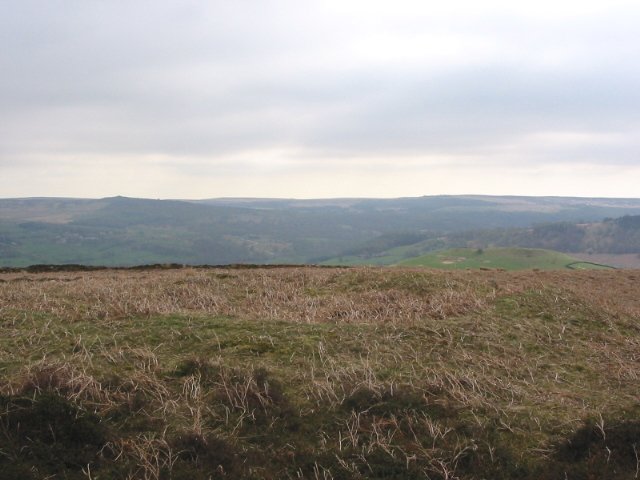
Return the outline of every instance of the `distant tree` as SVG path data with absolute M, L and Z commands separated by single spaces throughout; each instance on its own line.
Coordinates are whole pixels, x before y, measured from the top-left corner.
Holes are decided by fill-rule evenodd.
M 636 229 L 640 229 L 640 216 L 633 216 L 627 215 L 617 219 L 618 225 L 624 229 L 630 229 L 628 230 Z

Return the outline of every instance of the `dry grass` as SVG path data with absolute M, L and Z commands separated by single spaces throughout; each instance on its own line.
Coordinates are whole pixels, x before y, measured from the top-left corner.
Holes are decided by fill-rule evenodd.
M 558 443 L 595 418 L 602 431 L 619 432 L 640 413 L 640 271 L 539 272 L 449 272 L 414 269 L 348 269 L 284 268 L 280 269 L 190 269 L 151 271 L 107 271 L 0 275 L 0 399 L 9 405 L 0 418 L 0 432 L 17 443 L 19 435 L 11 430 L 12 399 L 58 396 L 81 410 L 73 418 L 96 415 L 110 432 L 86 465 L 60 473 L 48 471 L 52 478 L 316 478 L 555 478 L 563 472 L 580 477 L 583 463 L 557 459 Z M 591 478 L 633 478 L 636 464 L 627 467 L 624 447 L 610 464 L 598 453 L 611 445 L 590 440 Z M 26 450 L 37 460 L 37 445 L 8 443 L 0 448 L 17 465 Z M 47 470 L 37 462 L 40 475 Z
M 498 296 L 551 286 L 582 292 L 586 286 L 599 288 L 611 281 L 632 293 L 637 277 L 632 271 L 609 273 L 576 272 L 528 273 L 486 272 L 447 272 L 412 269 L 341 269 L 291 268 L 287 269 L 227 270 L 202 270 L 192 269 L 144 272 L 118 271 L 74 272 L 38 274 L 0 274 L 0 311 L 5 315 L 18 312 L 41 313 L 71 320 L 88 320 L 178 314 L 195 314 L 303 322 L 354 322 L 411 323 L 427 318 L 443 318 L 481 309 Z M 640 301 L 630 293 L 617 306 L 638 311 Z M 585 292 L 591 301 L 601 297 L 589 290 Z

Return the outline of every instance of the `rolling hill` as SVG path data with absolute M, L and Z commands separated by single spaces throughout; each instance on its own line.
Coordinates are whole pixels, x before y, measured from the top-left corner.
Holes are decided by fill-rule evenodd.
M 30 198 L 0 200 L 0 266 L 24 266 L 32 264 L 77 264 L 119 266 L 153 263 L 214 264 L 245 263 L 315 263 L 333 258 L 349 256 L 366 261 L 368 256 L 382 257 L 389 248 L 402 247 L 404 258 L 433 250 L 455 246 L 466 246 L 483 235 L 490 239 L 507 231 L 511 239 L 520 230 L 524 240 L 531 236 L 527 231 L 535 225 L 559 222 L 599 223 L 602 219 L 640 214 L 640 199 L 608 199 L 539 197 L 435 196 L 414 198 L 378 199 L 290 200 L 284 199 L 216 199 L 196 201 L 135 199 L 122 197 L 99 199 Z M 512 245 L 559 249 L 548 245 Z M 502 245 L 498 240 L 480 246 Z M 634 236 L 629 242 L 633 245 L 639 243 Z
M 443 234 L 420 234 L 416 232 L 399 234 L 386 234 L 360 245 L 324 262 L 328 264 L 363 265 L 387 265 L 396 264 L 440 250 L 451 248 L 470 248 L 475 250 L 493 248 L 523 248 L 553 250 L 570 254 L 585 261 L 616 266 L 620 268 L 640 268 L 640 215 L 627 215 L 616 219 L 609 218 L 599 222 L 577 223 L 566 222 L 544 223 L 525 228 L 502 228 L 473 230 Z

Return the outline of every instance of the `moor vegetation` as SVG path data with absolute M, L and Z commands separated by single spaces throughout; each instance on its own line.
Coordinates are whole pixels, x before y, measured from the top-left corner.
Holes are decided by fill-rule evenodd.
M 407 268 L 328 268 L 294 267 L 39 272 L 8 271 L 0 275 L 0 478 L 7 479 L 299 479 L 632 479 L 640 477 L 640 271 L 435 271 Z

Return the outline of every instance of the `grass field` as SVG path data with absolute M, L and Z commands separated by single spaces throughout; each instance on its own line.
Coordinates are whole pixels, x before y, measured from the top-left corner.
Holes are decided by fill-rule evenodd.
M 542 270 L 573 269 L 607 269 L 612 267 L 584 261 L 566 254 L 549 250 L 521 248 L 501 248 L 479 249 L 459 248 L 435 252 L 401 261 L 397 264 L 407 266 L 422 266 L 441 269 L 465 269 L 496 268 L 508 270 L 538 269 Z
M 197 269 L 27 273 L 18 271 L 0 274 L 0 479 L 202 479 L 217 478 L 294 479 L 430 478 L 435 479 L 633 479 L 640 469 L 640 271 L 440 271 L 417 268 L 301 268 Z

